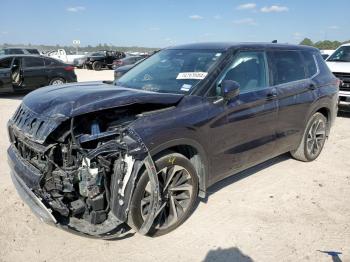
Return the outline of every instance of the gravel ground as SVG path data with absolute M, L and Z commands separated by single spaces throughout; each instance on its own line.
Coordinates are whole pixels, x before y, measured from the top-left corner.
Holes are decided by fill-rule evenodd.
M 6 156 L 6 150 L 9 145 L 6 129 L 6 123 L 22 100 L 22 96 L 1 96 L 0 101 L 1 114 L 0 119 L 0 167 L 2 171 L 0 175 L 0 194 L 2 200 L 0 204 L 0 261 L 160 261 L 322 261 L 332 261 L 332 257 L 328 254 L 320 251 L 332 251 L 341 252 L 338 258 L 333 256 L 333 261 L 350 261 L 350 163 L 349 159 L 350 145 L 350 114 L 342 113 L 337 119 L 321 156 L 313 163 L 304 163 L 293 160 L 287 155 L 280 156 L 257 167 L 216 184 L 211 188 L 207 201 L 200 201 L 194 213 L 180 228 L 169 234 L 158 238 L 149 238 L 136 234 L 119 241 L 105 241 L 80 237 L 41 223 L 30 211 L 17 195 L 11 181 Z M 104 71 L 96 72 L 77 69 L 78 81 L 99 80 L 113 80 L 113 71 Z

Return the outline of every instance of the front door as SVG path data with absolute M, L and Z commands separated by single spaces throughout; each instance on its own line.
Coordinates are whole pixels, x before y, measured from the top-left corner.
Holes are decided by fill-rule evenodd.
M 240 94 L 235 98 L 227 102 L 222 102 L 216 106 L 221 108 L 213 120 L 208 131 L 211 137 L 210 146 L 211 156 L 210 184 L 232 174 L 268 159 L 274 154 L 274 147 L 276 139 L 276 132 L 275 127 L 277 120 L 277 109 L 278 105 L 276 97 L 276 91 L 274 87 L 269 87 L 268 74 L 268 67 L 265 52 L 261 51 L 242 51 L 236 55 L 231 65 L 219 79 L 216 90 L 220 90 L 220 83 L 224 80 L 232 80 L 240 83 Z
M 12 69 L 11 71 L 12 66 L 12 62 L 13 58 L 11 57 L 12 58 L 7 58 L 0 60 L 0 92 L 10 92 L 13 90 L 12 85 L 12 77 L 11 79 L 12 73 Z

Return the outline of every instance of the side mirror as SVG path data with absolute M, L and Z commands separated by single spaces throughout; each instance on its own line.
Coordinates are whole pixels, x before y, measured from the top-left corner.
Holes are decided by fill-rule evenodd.
M 226 101 L 230 100 L 235 97 L 239 95 L 240 89 L 240 85 L 238 82 L 231 80 L 223 80 L 221 83 L 221 87 L 223 96 Z

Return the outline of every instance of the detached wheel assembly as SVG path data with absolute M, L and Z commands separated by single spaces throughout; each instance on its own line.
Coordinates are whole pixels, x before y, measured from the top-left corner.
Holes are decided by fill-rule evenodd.
M 196 200 L 198 192 L 198 179 L 196 171 L 190 161 L 183 155 L 176 153 L 171 153 L 156 160 L 155 164 L 158 171 L 158 177 L 160 188 L 161 203 L 159 212 L 148 235 L 157 236 L 165 234 L 173 230 L 182 224 L 190 215 Z M 141 176 L 137 183 L 134 194 L 132 198 L 129 216 L 129 225 L 136 230 L 140 229 L 148 214 L 151 203 L 151 187 L 146 170 Z

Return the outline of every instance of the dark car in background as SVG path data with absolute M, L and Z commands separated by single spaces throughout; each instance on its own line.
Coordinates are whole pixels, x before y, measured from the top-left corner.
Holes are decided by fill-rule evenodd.
M 75 58 L 73 61 L 73 66 L 74 66 L 80 69 L 83 68 L 84 68 L 85 70 L 86 66 L 87 57 L 92 55 L 93 54 L 88 54 L 80 58 Z M 96 54 L 97 56 L 97 53 Z
M 141 58 L 143 59 L 138 60 L 136 63 L 123 66 L 117 67 L 116 67 L 114 71 L 114 80 L 116 80 L 120 78 L 122 76 L 132 68 L 138 64 L 138 63 L 142 62 L 145 58 Z
M 21 54 L 25 54 L 40 55 L 40 51 L 39 53 L 38 49 L 33 48 L 29 48 L 13 47 L 7 47 L 9 48 L 4 48 L 0 50 L 0 56 L 3 55 L 10 55 Z
M 115 69 L 119 67 L 128 65 L 132 65 L 145 58 L 144 56 L 130 56 L 120 59 L 118 59 L 113 61 L 113 69 Z
M 69 84 L 57 88 L 47 87 L 39 89 L 27 95 L 8 123 L 10 142 L 8 153 L 14 183 L 20 195 L 43 221 L 85 235 L 106 238 L 120 236 L 130 227 L 144 235 L 158 236 L 174 230 L 188 218 L 196 204 L 197 197 L 205 197 L 209 187 L 220 180 L 279 155 L 288 152 L 296 159 L 307 162 L 315 160 L 321 152 L 337 113 L 339 80 L 331 73 L 317 49 L 303 46 L 273 44 L 221 43 L 198 43 L 190 45 L 177 46 L 160 51 L 134 67 L 112 85 L 101 82 Z
M 6 55 L 4 56 L 0 56 L 0 92 L 3 93 L 18 91 L 27 91 L 49 85 L 54 85 L 78 81 L 74 72 L 74 67 L 63 63 L 55 59 L 36 55 Z
M 100 70 L 104 68 L 107 68 L 112 69 L 113 63 L 114 60 L 123 58 L 125 57 L 125 53 L 117 51 L 98 51 L 87 56 L 85 61 L 85 65 L 87 69 Z

